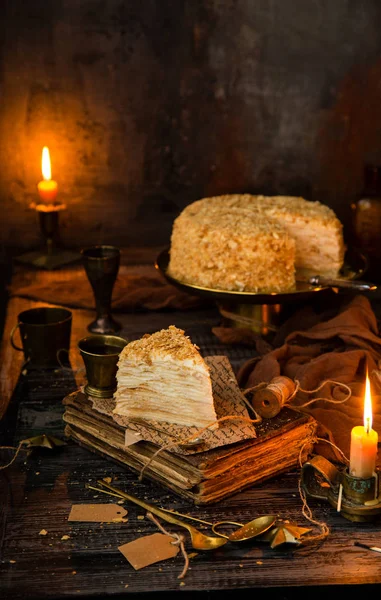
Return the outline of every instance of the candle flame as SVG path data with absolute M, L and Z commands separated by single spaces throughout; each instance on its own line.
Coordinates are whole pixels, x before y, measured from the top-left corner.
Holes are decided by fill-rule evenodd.
M 48 147 L 44 146 L 42 152 L 42 171 L 43 179 L 47 181 L 47 180 L 51 180 L 51 166 L 50 155 Z
M 364 427 L 368 433 L 372 430 L 372 403 L 369 376 L 367 371 L 366 376 L 365 388 L 364 405 Z

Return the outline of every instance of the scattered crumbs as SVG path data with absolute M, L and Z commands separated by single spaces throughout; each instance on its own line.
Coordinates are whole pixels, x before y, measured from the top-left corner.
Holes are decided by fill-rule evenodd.
M 39 535 L 47 535 L 48 531 L 44 529 L 42 529 L 39 533 Z
M 122 499 L 118 501 L 117 504 L 119 504 L 119 505 L 124 503 L 124 500 Z
M 72 575 L 74 575 L 78 573 L 74 570 L 73 572 L 72 570 Z
M 70 536 L 68 535 L 63 535 L 61 538 L 61 540 L 64 540 L 62 541 L 70 539 Z
M 51 543 L 49 543 L 49 546 L 53 546 L 53 544 Z
M 102 479 L 104 480 L 103 481 L 110 484 L 112 482 L 112 478 L 110 477 L 106 477 Z
M 161 567 L 158 569 L 160 573 L 161 572 L 162 572 L 163 569 Z
M 93 498 L 97 498 L 100 496 L 98 495 L 94 495 Z
M 262 565 L 263 563 L 263 561 L 259 560 L 255 562 L 257 563 L 255 564 Z
M 113 518 L 112 521 L 114 523 L 124 523 L 128 522 L 128 519 L 126 518 L 120 517 L 116 517 L 118 518 Z
M 15 560 L 11 560 L 9 561 L 11 564 L 15 564 L 17 562 Z
M 129 584 L 125 584 L 125 586 L 123 587 L 128 588 L 129 586 Z
M 243 568 L 243 564 L 239 564 L 239 567 L 242 568 Z
M 138 515 L 137 519 L 140 520 L 144 520 L 145 516 L 143 515 Z
M 188 554 L 188 558 L 191 559 L 197 556 L 198 554 L 197 552 L 193 552 Z
M 40 475 L 40 472 L 35 472 L 35 475 Z
M 180 582 L 180 586 L 185 586 L 185 582 L 181 581 L 183 582 Z

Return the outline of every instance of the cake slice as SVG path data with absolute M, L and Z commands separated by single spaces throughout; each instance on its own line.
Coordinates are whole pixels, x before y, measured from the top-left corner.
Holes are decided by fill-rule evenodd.
M 209 369 L 197 348 L 184 333 L 184 331 L 174 326 L 167 328 L 126 344 L 119 357 L 117 375 L 117 389 L 114 395 L 115 403 L 114 414 L 126 416 L 132 420 L 152 420 L 202 428 L 217 420 L 213 399 L 211 378 Z

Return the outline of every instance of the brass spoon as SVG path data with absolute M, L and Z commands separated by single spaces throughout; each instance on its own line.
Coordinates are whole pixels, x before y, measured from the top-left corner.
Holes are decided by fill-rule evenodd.
M 213 523 L 166 509 L 160 509 L 166 512 L 178 515 L 210 526 L 213 532 L 218 535 L 225 538 L 230 541 L 235 542 L 244 541 L 260 535 L 272 527 L 276 520 L 276 516 L 272 515 L 266 515 L 258 517 L 244 524 L 232 521 L 224 520 Z M 228 535 L 218 532 L 217 528 L 224 525 L 235 525 L 240 528 Z
M 240 528 L 227 536 L 229 541 L 236 542 L 244 541 L 260 535 L 271 528 L 274 524 L 276 520 L 276 516 L 272 515 L 265 515 L 256 518 L 249 522 L 245 524 L 241 524 Z M 212 529 L 216 533 L 214 528 L 220 523 L 216 523 Z M 235 524 L 240 525 L 239 522 Z
M 160 511 L 168 514 L 172 514 L 210 526 L 213 532 L 217 535 L 229 541 L 236 542 L 244 541 L 260 535 L 270 529 L 276 520 L 276 516 L 272 515 L 266 515 L 258 517 L 244 524 L 226 520 L 220 521 L 213 523 L 174 511 L 162 508 L 161 507 Z M 221 533 L 216 530 L 219 526 L 228 525 L 237 525 L 240 528 L 228 535 Z M 109 485 L 105 482 L 99 481 L 98 483 L 114 491 L 111 495 L 113 495 L 126 498 L 126 495 L 118 489 Z M 89 485 L 88 488 L 104 492 L 104 490 L 99 490 Z
M 101 480 L 98 480 L 98 484 L 102 485 L 116 494 L 138 505 L 166 521 L 187 529 L 190 534 L 193 548 L 199 550 L 213 550 L 225 544 L 228 540 L 221 537 L 216 537 L 208 536 L 202 533 L 194 527 L 161 510 L 130 494 L 125 493 Z

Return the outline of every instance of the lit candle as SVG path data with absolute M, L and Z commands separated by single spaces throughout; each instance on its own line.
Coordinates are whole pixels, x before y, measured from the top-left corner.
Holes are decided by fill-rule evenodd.
M 42 172 L 43 180 L 38 183 L 38 189 L 39 195 L 42 201 L 47 204 L 52 204 L 57 196 L 58 187 L 57 182 L 51 179 L 51 166 L 49 150 L 47 147 L 44 147 L 42 153 Z
M 364 404 L 364 426 L 357 426 L 353 428 L 351 434 L 350 457 L 350 468 L 349 466 L 350 475 L 364 479 L 372 477 L 375 471 L 376 465 L 377 455 L 378 433 L 372 429 L 372 405 L 369 376 L 367 372 L 366 377 Z

